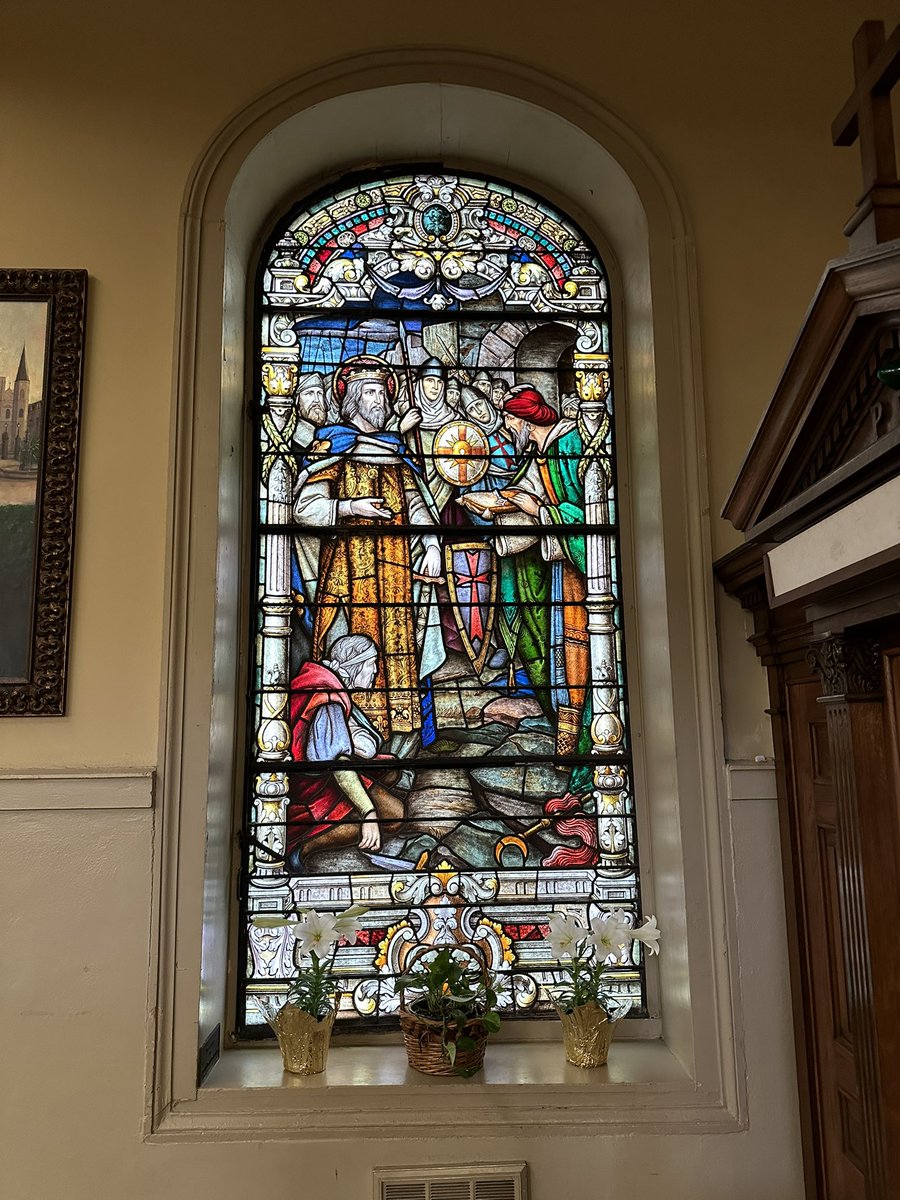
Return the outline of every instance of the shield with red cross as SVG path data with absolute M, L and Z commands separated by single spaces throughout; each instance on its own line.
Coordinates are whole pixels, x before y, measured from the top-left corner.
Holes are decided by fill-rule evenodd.
M 497 583 L 493 548 L 481 542 L 451 544 L 445 547 L 445 564 L 447 581 L 453 615 L 463 645 L 476 673 L 480 674 L 489 653 L 494 620 Z

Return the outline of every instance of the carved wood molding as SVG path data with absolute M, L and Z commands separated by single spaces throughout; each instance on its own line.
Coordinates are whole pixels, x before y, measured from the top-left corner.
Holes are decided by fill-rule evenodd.
M 825 697 L 852 700 L 878 700 L 882 693 L 882 663 L 880 645 L 874 640 L 848 637 L 843 635 L 828 635 L 823 639 L 812 643 L 806 656 L 808 664 L 822 679 Z
M 835 412 L 831 406 L 840 378 L 858 353 L 868 354 L 876 323 L 888 323 L 900 309 L 900 257 L 895 243 L 848 256 L 830 264 L 820 284 L 773 396 L 721 514 L 745 534 L 759 524 L 770 535 L 766 520 L 786 497 L 807 467 L 793 468 L 808 431 L 824 445 L 821 460 L 812 470 L 818 478 L 842 448 L 841 430 L 866 417 L 865 397 L 860 393 L 845 412 Z M 845 382 L 848 393 L 860 371 L 864 378 L 872 363 L 858 363 L 852 377 Z M 880 347 L 883 354 L 888 347 L 888 341 Z
M 745 610 L 754 610 L 768 606 L 764 560 L 769 544 L 745 543 L 717 560 L 713 566 L 716 578 L 728 594 L 735 596 Z
M 829 635 L 811 644 L 806 659 L 822 680 L 824 695 L 819 699 L 826 711 L 829 744 L 833 766 L 838 843 L 839 903 L 843 932 L 842 943 L 865 1143 L 866 1196 L 874 1200 L 888 1200 L 884 1124 L 881 1109 L 881 1090 L 870 945 L 863 839 L 860 811 L 874 772 L 880 771 L 881 760 L 876 751 L 882 726 L 883 670 L 880 644 L 871 638 Z
M 880 420 L 873 420 L 872 410 L 879 393 L 884 393 L 885 389 L 878 379 L 877 372 L 886 360 L 900 352 L 900 329 L 891 327 L 882 331 L 872 346 L 849 386 L 841 388 L 837 404 L 829 421 L 821 429 L 817 443 L 811 451 L 804 446 L 802 459 L 798 463 L 799 476 L 786 485 L 781 496 L 773 495 L 772 506 L 784 503 L 800 495 L 833 472 L 847 457 L 848 448 L 859 427 L 867 422 L 871 427 L 871 442 L 878 441 L 882 427 Z

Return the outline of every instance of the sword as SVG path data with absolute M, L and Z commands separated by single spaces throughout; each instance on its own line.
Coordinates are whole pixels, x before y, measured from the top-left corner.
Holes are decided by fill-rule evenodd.
M 428 851 L 423 852 L 415 863 L 411 861 L 382 855 L 361 849 L 362 854 L 371 861 L 373 865 L 389 871 L 413 871 L 420 870 L 428 859 Z

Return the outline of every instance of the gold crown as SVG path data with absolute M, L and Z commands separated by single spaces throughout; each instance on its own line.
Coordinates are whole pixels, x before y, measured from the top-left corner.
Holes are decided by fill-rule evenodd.
M 373 356 L 364 360 L 350 360 L 341 366 L 340 371 L 348 380 L 361 377 L 385 379 L 394 373 L 388 363 Z
M 344 387 L 355 379 L 368 379 L 380 381 L 389 385 L 389 392 L 396 390 L 397 382 L 396 374 L 393 368 L 386 360 L 374 355 L 364 355 L 349 359 L 340 366 L 334 375 L 333 390 L 337 395 L 340 387 Z

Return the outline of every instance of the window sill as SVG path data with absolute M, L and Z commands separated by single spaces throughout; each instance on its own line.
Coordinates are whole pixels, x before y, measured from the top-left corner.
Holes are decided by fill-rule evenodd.
M 527 1043 L 491 1044 L 483 1072 L 471 1079 L 425 1076 L 409 1069 L 402 1046 L 332 1046 L 325 1074 L 307 1078 L 283 1072 L 279 1053 L 273 1049 L 240 1049 L 225 1051 L 194 1099 L 174 1102 L 157 1123 L 149 1140 L 344 1139 L 352 1128 L 354 1138 L 394 1138 L 427 1134 L 497 1136 L 558 1130 L 568 1135 L 641 1129 L 645 1132 L 727 1132 L 743 1127 L 720 1096 L 698 1086 L 661 1040 L 622 1042 L 613 1046 L 608 1067 L 584 1071 L 565 1062 L 561 1044 Z M 445 1089 L 466 1089 L 465 1104 L 459 1094 L 449 1106 Z

